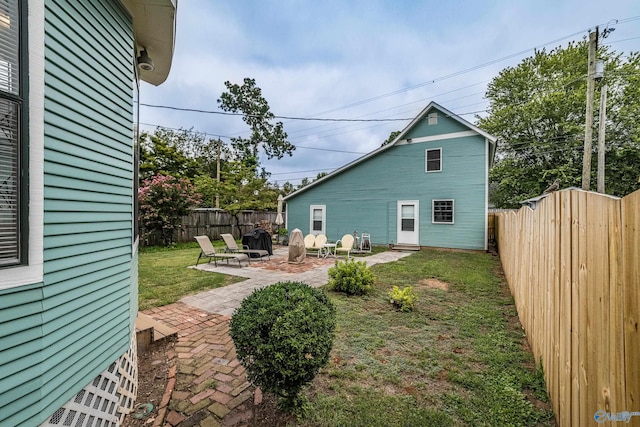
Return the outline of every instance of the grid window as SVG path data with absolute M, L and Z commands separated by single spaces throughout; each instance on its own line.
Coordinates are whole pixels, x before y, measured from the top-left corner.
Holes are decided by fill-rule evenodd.
M 432 223 L 446 223 L 450 224 L 454 223 L 454 200 L 433 200 L 433 216 Z
M 27 214 L 23 209 L 23 183 L 20 171 L 24 170 L 23 145 L 21 128 L 24 94 L 22 88 L 22 71 L 20 42 L 21 26 L 20 0 L 2 0 L 0 4 L 0 266 L 14 265 L 23 262 L 23 248 L 21 242 L 21 228 L 27 225 L 20 222 Z
M 441 153 L 442 151 L 440 147 L 436 149 L 429 149 L 425 151 L 426 172 L 439 172 L 442 170 L 441 157 Z

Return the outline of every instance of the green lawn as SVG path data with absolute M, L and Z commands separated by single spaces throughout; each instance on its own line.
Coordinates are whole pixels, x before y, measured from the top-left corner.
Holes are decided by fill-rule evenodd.
M 365 297 L 349 297 L 330 291 L 331 299 L 337 307 L 338 322 L 337 335 L 329 364 L 323 369 L 307 392 L 313 407 L 303 425 L 314 426 L 445 426 L 449 425 L 506 426 L 553 425 L 553 417 L 545 390 L 543 377 L 526 346 L 525 336 L 517 320 L 515 308 L 505 284 L 498 275 L 498 259 L 490 255 L 424 250 L 397 262 L 373 266 L 372 270 L 377 277 L 373 292 Z M 414 312 L 402 313 L 393 309 L 387 294 L 393 285 L 414 286 L 419 298 Z
M 350 297 L 329 291 L 330 298 L 337 308 L 337 333 L 329 363 L 320 373 L 306 392 L 311 408 L 306 419 L 297 421 L 295 425 L 314 426 L 447 426 L 451 425 L 510 426 L 555 425 L 545 390 L 543 377 L 526 345 L 526 340 L 506 285 L 500 275 L 498 258 L 489 255 L 430 250 L 423 250 L 396 262 L 376 265 L 372 269 L 377 278 L 372 292 L 364 297 Z M 229 284 L 242 279 L 184 268 L 195 263 L 200 249 L 195 245 L 188 244 L 169 249 L 143 248 L 139 255 L 140 309 L 172 303 L 189 294 Z M 396 311 L 390 303 L 387 294 L 393 285 L 414 287 L 419 298 L 414 311 L 407 313 Z
M 167 248 L 157 247 L 145 247 L 139 249 L 139 311 L 176 302 L 184 296 L 223 286 L 243 280 L 243 278 L 185 268 L 196 263 L 200 250 L 197 243 L 189 243 Z

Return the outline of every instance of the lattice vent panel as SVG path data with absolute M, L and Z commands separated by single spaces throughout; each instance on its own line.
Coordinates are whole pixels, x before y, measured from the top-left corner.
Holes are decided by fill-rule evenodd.
M 125 353 L 105 371 L 98 376 L 72 399 L 59 409 L 44 423 L 39 427 L 60 427 L 64 426 L 77 427 L 119 427 L 125 414 L 131 413 L 137 392 L 137 357 L 136 338 L 134 333 L 129 350 Z

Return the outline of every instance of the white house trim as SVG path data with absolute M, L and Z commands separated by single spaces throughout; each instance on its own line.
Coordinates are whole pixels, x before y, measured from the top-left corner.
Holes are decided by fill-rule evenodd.
M 479 135 L 476 131 L 461 131 L 447 134 L 428 136 L 427 137 L 413 138 L 401 140 L 396 143 L 396 145 L 405 145 L 409 144 L 422 143 L 436 141 L 473 136 Z
M 28 35 L 29 57 L 29 96 L 28 100 L 29 140 L 29 240 L 28 265 L 16 267 L 9 267 L 2 269 L 2 281 L 0 281 L 0 290 L 30 284 L 42 282 L 43 278 L 43 228 L 44 216 L 43 212 L 44 200 L 43 170 L 44 156 L 44 35 L 44 1 L 30 0 L 28 4 L 28 19 L 29 31 Z
M 485 192 L 484 205 L 485 209 L 484 218 L 484 250 L 486 251 L 488 248 L 488 196 L 489 182 L 488 178 L 489 168 L 489 164 L 485 162 Z M 485 145 L 486 155 L 489 159 L 490 151 L 490 141 L 485 138 Z

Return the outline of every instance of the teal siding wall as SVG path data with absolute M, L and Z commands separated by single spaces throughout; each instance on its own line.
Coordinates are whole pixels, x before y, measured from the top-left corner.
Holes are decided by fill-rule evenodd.
M 463 124 L 452 118 L 446 116 L 442 113 L 438 112 L 437 125 L 429 125 L 426 118 L 420 121 L 405 135 L 404 139 L 432 136 L 458 132 L 469 131 L 470 129 Z
M 0 385 L 0 426 L 17 426 L 26 419 L 38 414 L 38 410 L 30 412 L 29 408 L 38 407 L 41 396 L 39 390 L 42 385 L 42 374 L 43 370 L 41 350 L 43 346 L 42 333 L 42 283 L 0 291 Z
M 128 347 L 137 301 L 131 303 L 137 270 L 132 265 L 133 176 L 132 129 L 133 36 L 131 19 L 117 1 L 79 1 L 45 0 L 45 48 L 44 283 L 0 292 L 0 354 L 0 376 L 4 389 L 0 391 L 0 426 L 35 425 L 43 421 L 119 357 Z
M 326 231 L 329 239 L 334 240 L 354 231 L 371 233 L 373 244 L 397 243 L 397 200 L 419 200 L 420 246 L 470 249 L 485 249 L 485 217 L 486 153 L 485 138 L 480 136 L 467 137 L 395 146 L 341 173 L 287 201 L 288 229 L 300 228 L 304 234 L 309 233 L 309 205 L 326 205 Z M 455 199 L 455 224 L 432 224 L 432 199 Z M 430 148 L 442 148 L 442 173 L 425 173 L 425 150 Z M 448 123 L 440 118 L 438 123 L 445 125 L 443 132 L 469 130 L 456 128 L 459 123 Z M 414 138 L 426 135 L 414 133 Z

